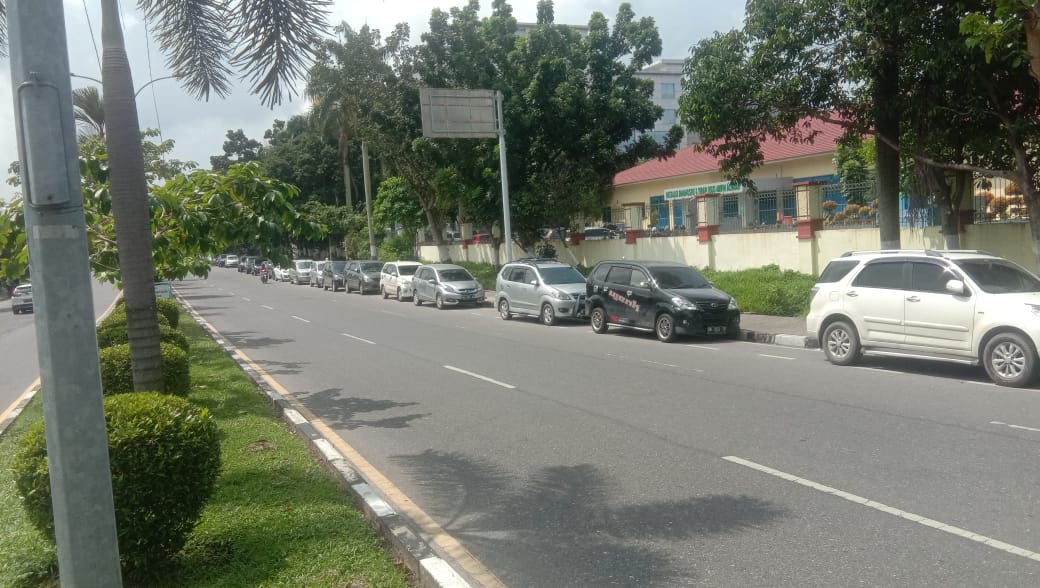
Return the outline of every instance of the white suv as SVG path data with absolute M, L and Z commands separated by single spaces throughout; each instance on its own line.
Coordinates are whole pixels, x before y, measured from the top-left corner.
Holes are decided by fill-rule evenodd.
M 862 353 L 906 356 L 983 365 L 991 379 L 999 385 L 1019 387 L 1031 384 L 1037 372 L 1040 337 L 1040 278 L 1013 262 L 982 251 L 893 250 L 868 252 L 849 252 L 829 263 L 812 289 L 807 331 L 817 334 L 828 361 L 842 366 L 855 362 Z

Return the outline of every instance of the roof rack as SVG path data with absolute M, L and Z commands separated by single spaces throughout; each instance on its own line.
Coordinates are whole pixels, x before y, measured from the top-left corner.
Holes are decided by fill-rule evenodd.
M 870 254 L 888 254 L 895 255 L 911 253 L 914 254 L 922 254 L 933 257 L 946 257 L 946 254 L 952 253 L 961 254 L 965 254 L 996 255 L 986 250 L 946 250 L 924 249 L 890 249 L 888 250 L 871 250 L 849 251 L 844 252 L 840 257 L 848 257 L 853 255 Z
M 527 257 L 523 258 L 514 259 L 513 262 L 535 263 L 536 262 L 558 262 L 558 259 L 554 257 Z

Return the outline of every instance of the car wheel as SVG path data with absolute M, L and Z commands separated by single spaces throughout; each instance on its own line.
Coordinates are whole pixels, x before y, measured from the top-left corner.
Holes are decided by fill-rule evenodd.
M 403 301 L 400 288 L 396 288 L 396 294 L 395 296 L 398 302 Z
M 442 310 L 445 308 L 442 296 L 438 293 L 436 296 L 435 303 L 436 307 L 440 310 Z
M 605 311 L 602 307 L 596 307 L 592 309 L 590 316 L 590 323 L 594 332 L 599 334 L 606 333 L 609 327 L 607 321 L 607 317 Z
M 674 317 L 668 313 L 664 313 L 659 315 L 655 322 L 655 332 L 659 340 L 663 342 L 673 342 L 676 337 L 674 321 Z
M 551 304 L 546 303 L 542 305 L 541 314 L 541 319 L 543 323 L 548 326 L 553 326 L 556 322 L 556 318 L 555 311 Z
M 380 290 L 383 298 L 384 300 L 388 298 L 389 296 L 384 286 L 380 286 Z
M 826 328 L 823 335 L 822 345 L 825 355 L 830 362 L 837 365 L 850 365 L 857 360 L 861 352 L 858 335 L 853 326 L 844 321 L 835 321 Z
M 413 304 L 416 306 L 421 306 L 422 302 L 420 298 L 417 293 L 413 292 Z
M 983 355 L 983 362 L 988 375 L 998 385 L 1013 387 L 1020 387 L 1025 386 L 1032 382 L 1035 376 L 1037 361 L 1036 354 L 1030 342 L 1019 334 L 1010 332 L 996 335 L 986 344 Z
M 499 301 L 498 306 L 499 314 L 503 320 L 510 320 L 512 317 L 508 301 L 504 298 Z

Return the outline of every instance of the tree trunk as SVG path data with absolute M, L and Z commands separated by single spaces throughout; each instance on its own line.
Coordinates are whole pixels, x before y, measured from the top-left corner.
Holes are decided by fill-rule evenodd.
M 899 188 L 899 163 L 898 144 L 900 133 L 900 118 L 898 110 L 894 105 L 899 103 L 899 60 L 895 50 L 890 47 L 884 47 L 876 74 L 874 95 L 875 127 L 880 138 L 876 142 L 876 164 L 878 199 L 878 218 L 881 249 L 900 249 Z
M 110 165 L 110 191 L 127 319 L 134 387 L 135 391 L 163 391 L 159 330 L 154 288 L 155 274 L 152 253 L 152 238 L 147 186 L 144 170 L 142 143 L 132 80 L 123 37 L 117 0 L 102 0 L 102 33 L 104 49 L 102 71 L 105 118 L 107 125 L 106 140 Z
M 350 172 L 349 159 L 349 138 L 341 131 L 339 136 L 340 150 L 342 160 L 343 176 L 345 192 L 345 206 L 352 211 L 353 210 L 352 199 L 352 180 Z
M 1024 21 L 1024 25 L 1031 67 L 1031 72 L 1034 78 L 1040 83 L 1040 5 L 1027 9 Z

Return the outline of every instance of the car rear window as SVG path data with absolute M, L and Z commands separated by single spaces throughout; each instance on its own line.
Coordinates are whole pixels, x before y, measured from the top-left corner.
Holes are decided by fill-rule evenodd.
M 414 275 L 419 266 L 411 265 L 399 265 L 398 270 L 400 275 Z
M 857 266 L 860 262 L 856 260 L 834 260 L 829 263 L 821 274 L 817 281 L 819 283 L 830 283 L 837 282 L 843 279 L 851 270 Z

